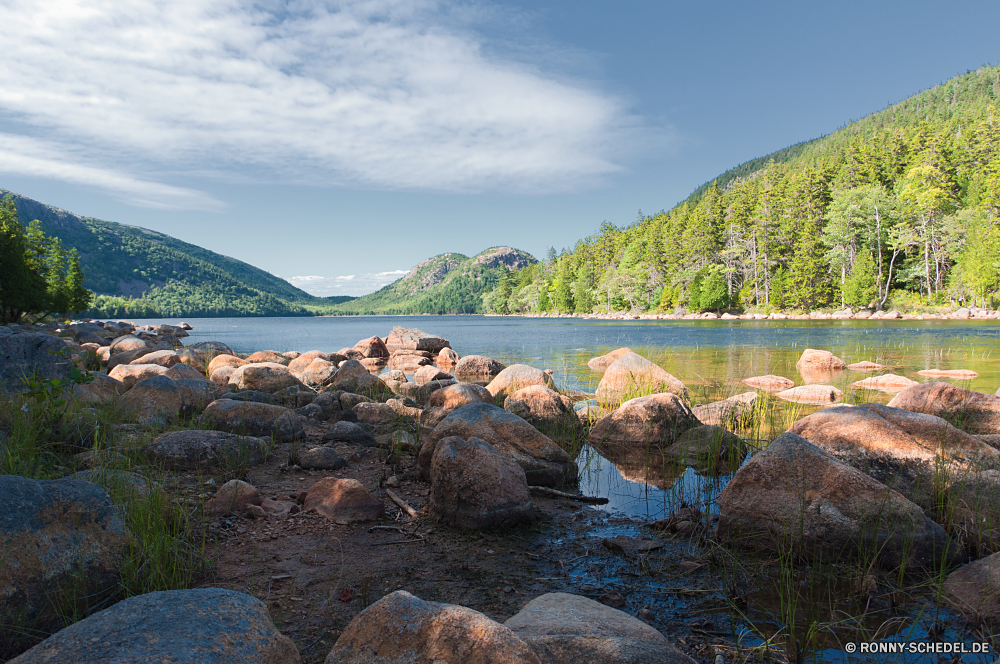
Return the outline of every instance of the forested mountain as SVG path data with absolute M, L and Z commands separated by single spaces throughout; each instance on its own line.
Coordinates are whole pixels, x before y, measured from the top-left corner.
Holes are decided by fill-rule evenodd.
M 447 253 L 433 257 L 414 266 L 407 275 L 376 292 L 333 307 L 330 313 L 343 314 L 407 314 L 420 313 L 447 314 L 483 312 L 483 296 L 503 280 L 510 272 L 536 264 L 537 260 L 526 252 L 506 247 L 493 247 L 471 258 L 455 253 Z
M 641 217 L 624 229 L 605 222 L 596 234 L 581 240 L 569 251 L 509 275 L 484 300 L 487 309 L 496 312 L 646 310 L 783 309 L 805 311 L 821 307 L 884 305 L 906 308 L 932 306 L 954 300 L 977 303 L 995 297 L 1000 281 L 1000 67 L 983 67 L 934 87 L 821 138 L 796 145 L 736 167 L 700 189 L 670 211 Z
M 276 315 L 311 315 L 305 305 L 321 308 L 336 303 L 313 297 L 278 277 L 238 260 L 224 256 L 151 230 L 80 216 L 13 194 L 21 221 L 41 220 L 45 233 L 60 239 L 64 246 L 77 249 L 85 276 L 84 286 L 98 294 L 88 315 L 142 317 Z M 0 189 L 0 196 L 10 193 Z

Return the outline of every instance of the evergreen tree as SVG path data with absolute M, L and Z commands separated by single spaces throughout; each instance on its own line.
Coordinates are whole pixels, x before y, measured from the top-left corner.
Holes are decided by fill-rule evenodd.
M 864 250 L 857 255 L 850 276 L 846 280 L 843 287 L 843 299 L 846 304 L 853 307 L 867 307 L 876 297 L 876 284 L 875 263 L 869 250 Z
M 20 222 L 13 196 L 6 195 L 0 208 L 0 323 L 4 324 L 18 322 L 25 313 L 45 310 L 45 282 L 40 272 L 33 269 L 24 229 Z

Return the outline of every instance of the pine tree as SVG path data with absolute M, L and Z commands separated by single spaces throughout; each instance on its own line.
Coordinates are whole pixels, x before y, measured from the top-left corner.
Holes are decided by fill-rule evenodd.
M 24 229 L 20 222 L 13 196 L 6 195 L 0 208 L 0 323 L 4 324 L 18 322 L 25 313 L 45 310 L 45 283 L 40 273 L 32 269 Z

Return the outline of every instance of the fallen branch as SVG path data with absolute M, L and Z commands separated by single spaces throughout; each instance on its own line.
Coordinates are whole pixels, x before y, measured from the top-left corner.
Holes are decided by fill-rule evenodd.
M 419 513 L 394 492 L 390 489 L 386 488 L 385 490 L 388 497 L 402 509 L 406 514 L 415 519 L 419 517 Z
M 371 547 L 387 545 L 405 544 L 418 542 L 425 541 L 426 538 L 418 535 L 415 539 L 397 540 L 388 541 L 384 542 L 372 543 L 368 545 Z
M 538 486 L 529 486 L 530 492 L 539 493 L 555 497 L 568 499 L 583 503 L 603 505 L 608 503 L 610 499 L 603 497 L 595 497 L 578 495 L 559 491 L 551 488 Z

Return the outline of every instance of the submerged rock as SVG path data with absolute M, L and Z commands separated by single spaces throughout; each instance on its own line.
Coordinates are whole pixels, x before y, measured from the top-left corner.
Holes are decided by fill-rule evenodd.
M 696 406 L 692 409 L 695 416 L 702 424 L 719 426 L 730 429 L 742 429 L 752 425 L 756 411 L 756 405 L 760 397 L 756 392 L 746 392 L 720 401 L 700 406 Z
M 795 386 L 795 382 L 783 376 L 770 375 L 757 376 L 745 379 L 742 382 L 749 386 L 771 392 L 777 392 L 789 389 Z
M 589 441 L 596 445 L 657 446 L 666 447 L 674 443 L 683 432 L 701 425 L 692 411 L 676 394 L 663 393 L 639 397 L 625 402 L 617 409 L 597 422 L 592 428 L 589 435 Z
M 950 604 L 974 625 L 983 625 L 992 630 L 1000 629 L 1000 553 L 995 553 L 989 556 L 963 566 L 949 574 L 944 584 L 945 595 Z
M 624 347 L 610 352 L 604 355 L 593 358 L 588 361 L 588 367 L 595 371 L 601 372 L 606 371 L 609 366 L 626 354 L 634 352 L 630 348 Z

